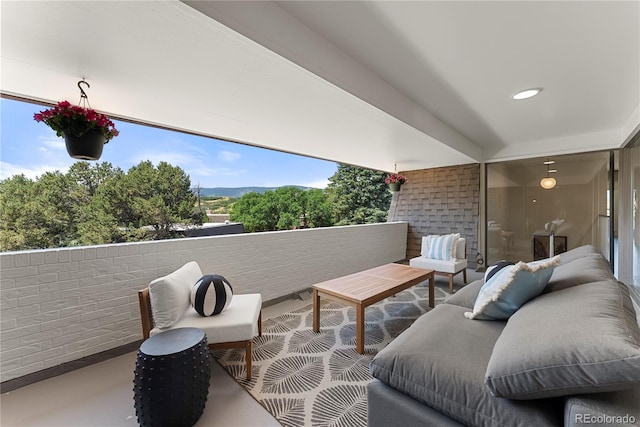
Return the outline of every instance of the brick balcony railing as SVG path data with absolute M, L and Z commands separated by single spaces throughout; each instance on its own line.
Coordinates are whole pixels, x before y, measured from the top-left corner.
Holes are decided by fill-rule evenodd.
M 1 352 L 0 383 L 140 340 L 141 336 L 137 291 L 145 287 L 151 280 L 171 272 L 191 260 L 197 261 L 204 273 L 216 273 L 225 276 L 232 284 L 236 293 L 260 292 L 265 302 L 308 288 L 315 283 L 379 265 L 404 259 L 406 255 L 408 224 L 403 222 L 183 239 L 98 246 L 0 253 Z

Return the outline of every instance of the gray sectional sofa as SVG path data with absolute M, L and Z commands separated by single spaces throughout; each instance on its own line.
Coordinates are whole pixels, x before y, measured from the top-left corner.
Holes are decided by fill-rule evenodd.
M 640 330 L 627 286 L 617 281 L 611 273 L 607 262 L 593 246 L 583 246 L 562 254 L 542 294 L 528 301 L 506 320 L 470 320 L 463 314 L 472 311 L 484 280 L 479 280 L 466 286 L 424 315 L 375 356 L 369 367 L 374 379 L 368 386 L 368 423 L 369 427 L 404 426 L 580 426 L 585 424 L 615 426 L 640 425 Z

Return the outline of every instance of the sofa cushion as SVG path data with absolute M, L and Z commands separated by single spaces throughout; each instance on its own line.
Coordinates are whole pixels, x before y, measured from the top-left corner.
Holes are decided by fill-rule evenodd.
M 172 327 L 190 306 L 190 294 L 192 286 L 202 275 L 199 265 L 195 261 L 191 261 L 172 273 L 163 277 L 153 280 L 149 285 L 149 293 L 151 302 L 153 319 L 155 324 L 158 328 L 168 328 Z
M 583 257 L 596 255 L 601 257 L 602 256 L 599 250 L 592 245 L 584 245 L 579 247 L 569 250 L 563 253 L 559 254 L 560 258 L 560 265 L 563 265 Z
M 551 277 L 543 293 L 556 291 L 583 284 L 597 281 L 616 280 L 611 271 L 607 260 L 599 254 L 590 254 L 581 258 L 577 258 L 568 263 L 562 264 L 555 268 Z
M 605 425 L 613 427 L 629 427 L 638 426 L 640 422 L 640 387 L 612 392 L 577 395 L 567 398 L 565 405 L 565 427 L 582 427 L 586 424 L 595 424 L 600 426 Z
M 418 401 L 403 393 L 391 387 L 374 378 L 367 385 L 366 393 L 367 411 L 367 427 L 421 426 L 454 427 L 464 427 L 464 425 L 423 403 Z
M 544 289 L 555 267 L 559 262 L 558 256 L 552 258 L 529 263 L 519 262 L 512 266 L 506 266 L 493 275 L 482 287 L 475 302 L 472 312 L 466 312 L 464 316 L 470 319 L 479 319 L 490 320 L 507 319 L 523 304 L 541 293 Z
M 640 385 L 640 330 L 626 285 L 610 280 L 585 284 L 543 295 L 526 304 L 511 317 L 495 345 L 486 372 L 486 384 L 495 396 L 512 399 L 534 399 L 558 396 L 619 390 Z
M 561 424 L 563 407 L 561 400 L 515 401 L 493 398 L 484 383 L 484 373 L 494 345 L 505 325 L 505 321 L 485 322 L 469 322 L 464 319 L 465 308 L 449 304 L 441 304 L 421 317 L 374 357 L 370 365 L 372 375 L 389 386 L 466 425 L 483 426 L 548 426 Z
M 479 292 L 484 283 L 483 279 L 479 279 L 466 285 L 459 290 L 455 293 L 445 299 L 443 303 L 455 305 L 463 307 L 470 309 L 473 309 L 476 300 Z

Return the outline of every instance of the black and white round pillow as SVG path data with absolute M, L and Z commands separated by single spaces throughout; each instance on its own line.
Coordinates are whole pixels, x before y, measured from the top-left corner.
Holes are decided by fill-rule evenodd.
M 190 300 L 192 305 L 201 316 L 210 316 L 219 314 L 229 306 L 233 296 L 233 290 L 230 283 L 222 275 L 203 275 L 194 285 L 191 292 Z

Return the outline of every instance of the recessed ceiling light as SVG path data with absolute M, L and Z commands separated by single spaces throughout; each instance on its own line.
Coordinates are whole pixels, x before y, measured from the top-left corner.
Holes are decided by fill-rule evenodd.
M 542 163 L 545 165 L 550 165 L 555 163 L 556 162 L 552 160 L 548 160 Z
M 513 95 L 512 98 L 516 100 L 521 100 L 533 97 L 540 93 L 542 90 L 542 88 L 533 88 L 525 90 L 524 90 Z
M 557 169 L 550 169 L 549 168 L 548 173 L 556 173 L 557 171 Z

